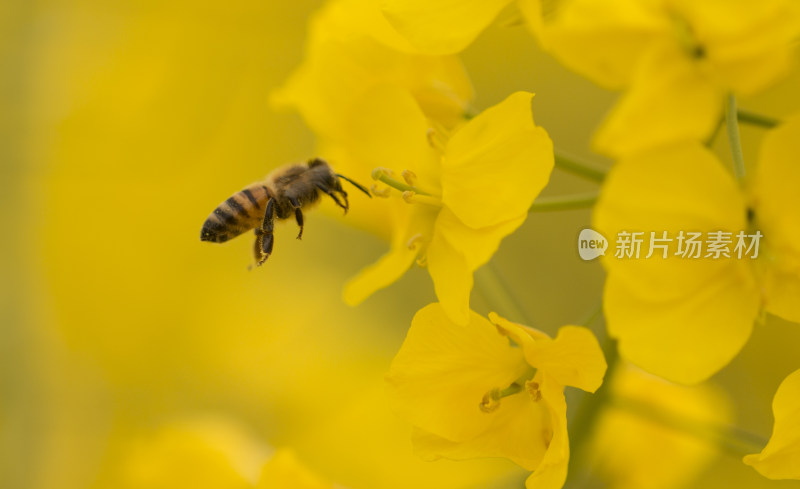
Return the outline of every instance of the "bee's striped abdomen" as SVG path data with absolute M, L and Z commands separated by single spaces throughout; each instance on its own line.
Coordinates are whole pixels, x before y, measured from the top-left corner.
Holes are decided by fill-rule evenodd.
M 266 204 L 269 198 L 269 193 L 266 186 L 261 183 L 255 183 L 230 197 L 213 211 L 204 223 L 201 233 L 201 240 L 222 243 L 260 225 L 263 220 Z

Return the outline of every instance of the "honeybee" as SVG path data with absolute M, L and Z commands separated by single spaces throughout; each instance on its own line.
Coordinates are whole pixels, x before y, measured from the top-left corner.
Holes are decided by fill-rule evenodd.
M 272 253 L 274 241 L 273 236 L 274 219 L 283 220 L 294 217 L 300 229 L 296 239 L 301 239 L 303 234 L 303 211 L 318 200 L 321 193 L 330 196 L 337 206 L 341 207 L 346 214 L 349 208 L 348 195 L 342 187 L 339 179 L 346 180 L 371 198 L 370 193 L 361 185 L 340 174 L 334 172 L 327 162 L 316 157 L 305 164 L 293 164 L 274 170 L 262 181 L 256 182 L 230 197 L 222 203 L 209 215 L 202 228 L 200 240 L 221 243 L 233 238 L 251 229 L 255 229 L 256 239 L 254 249 L 256 264 L 261 266 Z

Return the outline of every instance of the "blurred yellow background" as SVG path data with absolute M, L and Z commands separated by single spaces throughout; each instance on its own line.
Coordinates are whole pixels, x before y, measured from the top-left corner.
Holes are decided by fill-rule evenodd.
M 221 246 L 199 242 L 199 229 L 209 212 L 232 193 L 282 164 L 314 157 L 314 139 L 297 114 L 272 112 L 267 97 L 302 60 L 307 18 L 321 1 L 129 2 L 12 0 L 0 6 L 0 211 L 6 231 L 1 243 L 0 320 L 2 399 L 0 406 L 0 488 L 57 489 L 118 487 L 131 446 L 176 421 L 206 415 L 227 420 L 266 446 L 292 446 L 306 465 L 325 478 L 354 489 L 498 487 L 503 480 L 518 488 L 526 474 L 504 460 L 424 463 L 411 454 L 408 428 L 383 401 L 383 377 L 415 311 L 436 299 L 425 270 L 417 270 L 353 310 L 340 299 L 342 284 L 386 249 L 378 238 L 347 226 L 329 201 L 307 216 L 303 242 L 295 240 L 293 225 L 277 227 L 275 253 L 264 267 L 249 272 L 252 242 L 248 235 Z M 606 165 L 589 152 L 590 135 L 616 96 L 568 72 L 538 50 L 523 26 L 490 28 L 462 55 L 482 110 L 517 90 L 535 91 L 534 114 L 561 150 Z M 504 242 L 493 264 L 535 326 L 553 333 L 559 325 L 580 321 L 599 301 L 604 276 L 598 263 L 581 263 L 573 247 L 578 231 L 590 221 L 589 210 L 533 215 L 522 229 Z M 730 367 L 713 379 L 732 396 L 737 424 L 766 438 L 771 429 L 770 401 L 779 382 L 798 366 L 799 328 L 770 318 Z M 689 487 L 800 487 L 796 482 L 769 482 L 731 456 L 722 456 Z M 768 94 L 742 104 L 776 117 L 799 110 L 798 73 Z M 590 191 L 594 186 L 556 171 L 545 195 Z M 744 133 L 746 158 L 756 154 L 761 131 L 748 128 Z M 472 307 L 484 314 L 493 308 L 476 290 Z

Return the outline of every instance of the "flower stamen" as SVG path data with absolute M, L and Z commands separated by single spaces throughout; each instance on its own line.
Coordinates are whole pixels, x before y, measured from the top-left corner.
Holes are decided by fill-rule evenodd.
M 408 185 L 413 186 L 416 184 L 417 178 L 416 174 L 410 170 L 406 169 L 402 171 L 402 176 L 405 181 Z
M 371 175 L 374 180 L 382 182 L 391 187 L 403 192 L 410 192 L 427 196 L 438 197 L 433 193 L 423 190 L 416 186 L 408 183 L 402 182 L 394 178 L 392 170 L 380 167 L 374 168 Z M 408 170 L 403 172 L 403 178 L 408 182 L 410 178 L 416 179 L 416 175 Z
M 410 204 L 416 203 L 429 205 L 437 207 L 442 207 L 442 201 L 438 198 L 431 196 L 423 194 L 420 195 L 413 191 L 404 191 L 402 195 L 404 201 Z
M 370 187 L 371 194 L 375 196 L 382 198 L 387 198 L 391 195 L 391 190 L 389 187 L 385 187 L 379 188 L 377 184 L 373 183 Z

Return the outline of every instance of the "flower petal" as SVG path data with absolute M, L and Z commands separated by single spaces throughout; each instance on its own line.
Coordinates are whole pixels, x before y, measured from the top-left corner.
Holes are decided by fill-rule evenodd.
M 358 275 L 349 281 L 344 288 L 343 297 L 347 304 L 353 306 L 360 303 L 376 291 L 386 287 L 400 278 L 414 262 L 418 255 L 418 250 L 409 248 L 409 239 L 416 235 L 430 235 L 436 214 L 434 209 L 430 209 L 419 206 L 411 207 L 398 199 L 391 208 L 390 218 L 393 224 L 391 249 L 374 264 L 367 267 L 360 271 Z
M 766 295 L 766 307 L 768 311 L 791 321 L 800 322 L 800 278 L 800 194 L 796 191 L 800 183 L 800 167 L 797 163 L 797 156 L 800 152 L 800 117 L 796 116 L 769 133 L 764 140 L 754 182 L 754 195 L 756 224 L 764 235 L 762 252 L 769 254 L 771 258 L 770 266 L 766 271 L 765 283 Z
M 710 70 L 719 81 L 720 85 L 731 88 L 735 93 L 744 95 L 751 94 L 766 87 L 780 77 L 789 67 L 793 48 L 792 43 L 800 34 L 800 5 L 792 0 L 763 0 L 755 3 L 747 0 L 705 0 L 700 2 L 692 0 L 678 0 L 673 6 L 692 27 L 694 35 L 702 44 Z
M 562 385 L 545 373 L 539 382 L 542 395 L 541 401 L 546 405 L 550 414 L 550 423 L 552 427 L 552 437 L 544 457 L 539 465 L 526 481 L 526 489 L 560 489 L 566 480 L 570 452 L 567 428 L 567 408 Z
M 433 280 L 437 297 L 450 318 L 459 324 L 464 324 L 468 320 L 469 300 L 473 284 L 473 272 L 488 261 L 497 249 L 502 239 L 520 226 L 527 215 L 514 220 L 478 230 L 467 227 L 448 209 L 444 208 L 439 213 L 434 228 L 433 237 L 427 251 L 427 260 L 429 272 Z
M 552 142 L 546 132 L 534 124 L 531 109 L 532 94 L 518 91 L 499 104 L 486 110 L 457 131 L 448 142 L 442 166 L 442 196 L 444 204 L 466 225 L 475 229 L 495 225 L 527 214 L 529 208 L 549 179 L 554 164 Z
M 752 466 L 768 479 L 800 479 L 800 433 L 800 387 L 800 369 L 789 375 L 780 385 L 773 400 L 773 410 L 775 421 L 772 437 L 761 453 L 744 456 L 744 463 Z
M 383 167 L 397 171 L 412 169 L 422 181 L 429 186 L 438 186 L 440 167 L 439 156 L 429 144 L 426 136 L 429 126 L 427 118 L 412 95 L 401 87 L 386 82 L 369 88 L 353 100 L 352 109 L 346 118 L 342 142 L 349 148 L 352 155 L 361 165 L 371 170 L 377 167 Z
M 607 366 L 603 353 L 594 334 L 588 328 L 576 326 L 561 326 L 555 339 L 543 339 L 524 345 L 525 357 L 529 364 L 536 368 L 545 372 L 559 384 L 573 386 L 589 392 L 595 392 L 603 382 Z
M 273 489 L 277 488 L 294 489 L 333 489 L 334 485 L 319 478 L 299 462 L 294 454 L 294 452 L 286 448 L 278 449 L 263 467 L 261 477 L 255 489 Z
M 655 39 L 669 33 L 670 25 L 658 10 L 650 8 L 641 0 L 608 0 L 601 2 L 593 0 L 573 0 L 558 11 L 559 15 L 546 29 L 548 47 L 559 60 L 570 68 L 607 88 L 618 89 L 628 85 L 643 56 L 651 46 Z
M 693 384 L 706 380 L 730 362 L 747 342 L 759 309 L 759 299 L 752 282 L 740 283 L 735 276 L 721 275 L 682 298 L 667 300 L 641 296 L 637 289 L 609 275 L 604 290 L 604 302 L 609 334 L 619 339 L 619 349 L 621 356 L 650 372 L 675 382 Z
M 349 113 L 352 101 L 371 86 L 381 83 L 390 83 L 398 85 L 411 93 L 427 115 L 450 127 L 462 118 L 466 105 L 473 95 L 471 84 L 459 60 L 454 57 L 438 57 L 415 55 L 397 51 L 398 43 L 392 41 L 388 26 L 380 26 L 370 20 L 378 16 L 369 5 L 365 8 L 365 0 L 339 0 L 330 3 L 313 17 L 309 27 L 310 33 L 304 62 L 291 76 L 284 86 L 272 93 L 271 102 L 274 106 L 296 108 L 317 135 L 338 140 L 343 126 L 343 118 Z
M 469 300 L 474 281 L 472 272 L 461 250 L 450 242 L 439 230 L 435 228 L 433 237 L 426 253 L 428 270 L 434 283 L 434 289 L 443 309 L 452 322 L 462 325 L 467 324 L 470 317 Z
M 645 246 L 639 258 L 619 258 L 609 251 L 603 259 L 608 275 L 605 289 L 604 306 L 610 334 L 620 340 L 620 351 L 623 356 L 649 371 L 678 382 L 692 383 L 704 380 L 727 364 L 746 342 L 759 308 L 759 297 L 749 259 L 723 258 L 685 258 L 674 256 L 678 244 L 672 242 L 665 259 L 658 250 L 649 258 L 645 258 L 649 251 Z M 619 250 L 622 242 L 618 237 L 621 231 L 648 233 L 655 232 L 659 238 L 662 231 L 675 240 L 681 231 L 706 233 L 716 231 L 736 232 L 746 229 L 745 202 L 735 183 L 712 154 L 698 144 L 685 144 L 629 158 L 618 163 L 607 178 L 594 214 L 595 228 L 609 239 L 609 250 Z
M 390 285 L 400 278 L 410 267 L 416 258 L 416 251 L 410 250 L 405 246 L 400 245 L 393 248 L 375 263 L 361 270 L 357 276 L 348 281 L 343 292 L 343 299 L 350 306 L 358 305 L 375 292 Z
M 470 312 L 469 321 L 465 326 L 459 326 L 448 319 L 440 304 L 430 304 L 416 313 L 406 339 L 392 363 L 387 378 L 391 398 L 401 416 L 423 430 L 454 442 L 467 441 L 479 435 L 492 425 L 492 417 L 481 411 L 479 406 L 485 394 L 493 389 L 502 389 L 510 385 L 528 369 L 520 350 L 510 346 L 507 338 L 499 333 L 496 327 L 474 312 Z
M 482 457 L 503 457 L 511 460 L 525 469 L 534 470 L 540 463 L 549 443 L 552 430 L 550 415 L 544 403 L 532 401 L 528 393 L 522 392 L 502 399 L 498 408 L 495 412 L 483 414 L 492 421 L 484 431 L 473 438 L 462 442 L 454 442 L 418 429 L 413 432 L 412 440 L 415 452 L 425 460 L 434 460 L 440 458 L 459 460 Z
M 384 13 L 389 22 L 421 52 L 427 54 L 448 54 L 460 52 L 475 39 L 494 19 L 497 15 L 512 0 L 383 0 L 382 4 Z
M 610 389 L 609 396 L 615 401 L 600 413 L 592 431 L 592 441 L 587 449 L 594 473 L 602 474 L 604 480 L 618 489 L 672 489 L 692 486 L 696 479 L 719 455 L 718 447 L 692 433 L 675 429 L 674 425 L 654 420 L 642 413 L 659 413 L 660 419 L 691 420 L 694 426 L 725 426 L 733 422 L 733 406 L 723 390 L 710 383 L 690 387 L 673 384 L 623 362 L 614 369 L 613 377 L 605 381 L 604 388 Z
M 699 144 L 682 144 L 626 158 L 618 162 L 607 177 L 594 210 L 593 228 L 609 239 L 609 247 L 602 261 L 609 273 L 626 282 L 639 291 L 641 296 L 661 300 L 683 297 L 724 273 L 727 268 L 740 267 L 729 260 L 695 259 L 676 257 L 677 245 L 676 240 L 680 232 L 709 232 L 721 230 L 734 233 L 747 228 L 745 199 L 736 183 L 713 154 Z M 625 244 L 619 237 L 619 232 L 642 232 L 644 241 L 639 258 L 619 258 L 615 255 Z M 653 256 L 648 259 L 651 231 L 660 238 L 663 231 L 672 239 L 667 259 L 663 259 L 661 251 L 655 248 Z
M 682 141 L 703 141 L 710 135 L 717 123 L 722 109 L 723 93 L 694 63 L 675 45 L 664 45 L 645 56 L 629 90 L 622 97 L 595 135 L 594 146 L 597 151 L 612 156 L 623 156 L 655 146 Z
M 456 217 L 450 209 L 444 208 L 439 213 L 435 225 L 436 231 L 448 242 L 457 247 L 462 254 L 469 269 L 473 271 L 488 262 L 497 250 L 503 238 L 511 234 L 522 225 L 528 215 L 523 215 L 508 221 L 491 226 L 478 229 L 474 229 L 466 226 Z

